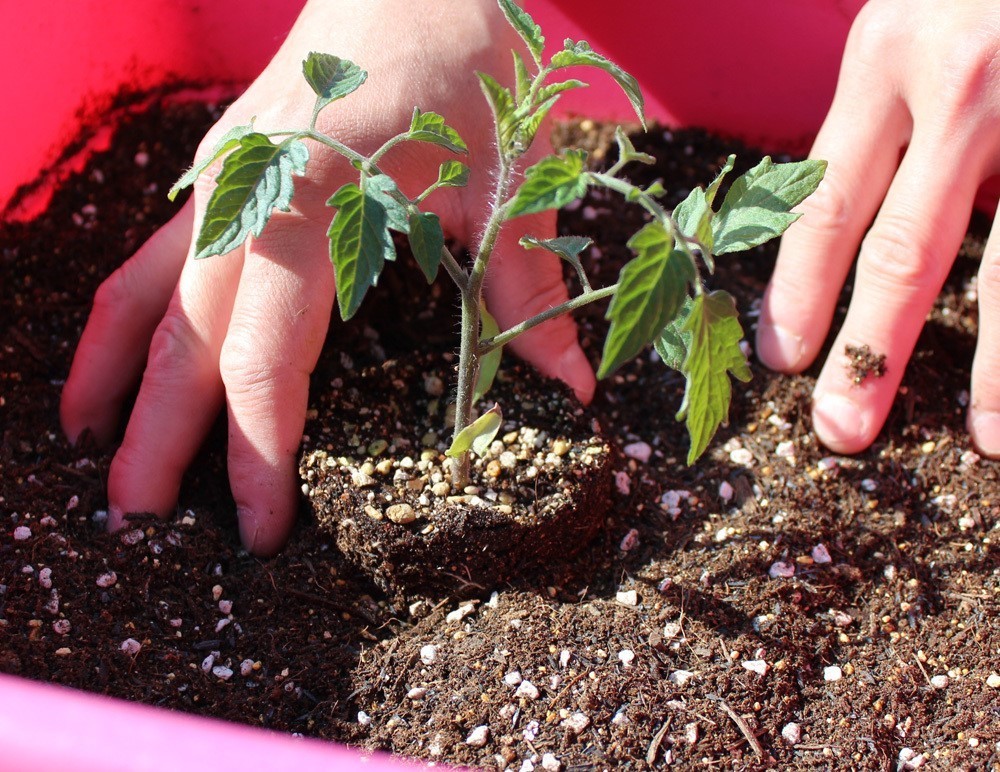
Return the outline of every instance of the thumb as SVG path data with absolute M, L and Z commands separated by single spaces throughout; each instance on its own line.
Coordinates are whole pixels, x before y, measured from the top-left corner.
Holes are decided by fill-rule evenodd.
M 537 215 L 521 217 L 510 222 L 500 234 L 490 266 L 489 277 L 484 289 L 487 307 L 502 329 L 507 329 L 567 301 L 568 295 L 559 258 L 543 250 L 525 250 L 518 242 L 523 235 L 530 235 L 540 238 L 551 238 L 555 232 L 555 213 L 548 212 Z M 563 380 L 584 404 L 591 402 L 595 388 L 595 375 L 590 363 L 579 344 L 577 327 L 571 315 L 567 313 L 547 321 L 519 336 L 509 344 L 510 349 L 545 375 Z

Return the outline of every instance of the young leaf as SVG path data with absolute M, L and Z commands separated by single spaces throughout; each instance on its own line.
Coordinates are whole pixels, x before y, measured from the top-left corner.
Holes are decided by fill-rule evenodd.
M 652 164 L 656 161 L 655 157 L 648 154 L 637 151 L 630 139 L 620 125 L 615 129 L 615 137 L 619 152 L 619 160 L 624 163 L 635 162 L 646 164 Z
M 473 399 L 474 403 L 482 399 L 491 387 L 500 365 L 502 354 L 502 347 L 497 347 L 481 357 L 479 363 L 479 369 Z M 480 342 L 494 337 L 500 333 L 500 328 L 494 317 L 489 313 L 484 303 L 480 302 Z
M 744 382 L 750 380 L 751 375 L 745 356 L 739 346 L 743 333 L 732 296 L 722 291 L 715 291 L 708 295 L 701 295 L 696 298 L 681 331 L 690 335 L 687 345 L 687 354 L 681 368 L 687 380 L 683 403 L 677 415 L 678 420 L 686 420 L 691 443 L 687 459 L 689 466 L 703 453 L 718 427 L 727 418 L 731 400 L 731 386 L 729 374 Z
M 512 200 L 508 217 L 512 218 L 523 215 L 535 213 L 551 209 L 558 209 L 583 196 L 587 190 L 588 177 L 585 172 L 586 152 L 581 150 L 568 150 L 559 155 L 548 156 L 525 171 L 525 179 Z
M 547 115 L 559 98 L 558 96 L 553 96 L 547 101 L 543 103 L 529 116 L 522 121 L 515 133 L 515 137 L 521 152 L 526 151 L 532 144 L 539 128 Z
M 470 450 L 481 456 L 485 454 L 499 430 L 503 420 L 499 404 L 495 404 L 493 408 L 483 414 L 458 434 L 445 454 L 449 457 L 457 457 Z
M 681 371 L 690 345 L 691 334 L 683 330 L 693 307 L 694 299 L 688 296 L 674 320 L 665 327 L 654 342 L 654 348 L 665 365 L 677 371 Z
M 497 137 L 501 151 L 505 153 L 509 151 L 517 125 L 514 98 L 509 89 L 503 86 L 487 74 L 478 72 L 481 88 L 489 103 L 494 114 L 497 130 Z
M 625 93 L 644 128 L 645 128 L 644 99 L 636 79 L 616 64 L 592 50 L 588 43 L 583 41 L 575 42 L 567 38 L 564 42 L 564 49 L 558 52 L 552 57 L 550 65 L 553 69 L 579 65 L 594 66 L 611 75 Z
M 532 78 L 519 51 L 513 50 L 512 52 L 514 63 L 516 87 L 515 94 L 515 101 L 519 106 L 530 91 Z
M 318 98 L 314 107 L 314 116 L 327 105 L 350 94 L 361 86 L 367 78 L 367 73 L 352 62 L 330 54 L 311 52 L 303 62 L 303 75 Z
M 707 200 L 706 193 L 701 187 L 692 189 L 688 195 L 674 210 L 673 217 L 681 233 L 685 236 L 696 239 L 702 244 L 705 253 L 710 257 L 713 252 L 713 241 L 712 220 L 714 213 Z
M 585 291 L 590 289 L 589 281 L 580 260 L 579 255 L 593 243 L 590 238 L 575 236 L 567 236 L 544 240 L 531 236 L 525 236 L 520 239 L 520 244 L 527 249 L 538 248 L 544 249 L 555 254 L 573 266 L 578 275 Z
M 382 174 L 369 177 L 363 180 L 363 188 L 366 194 L 378 202 L 385 211 L 387 227 L 401 233 L 409 233 L 409 216 L 406 206 L 399 201 L 402 196 L 395 182 L 389 176 Z
M 458 161 L 453 160 L 449 160 L 442 163 L 439 169 L 439 173 L 437 184 L 440 187 L 465 187 L 468 183 L 470 176 L 470 170 L 468 166 Z
M 432 283 L 436 277 L 440 264 L 442 251 L 444 247 L 444 237 L 438 216 L 433 213 L 422 213 L 415 209 L 410 212 L 409 219 L 409 243 L 415 259 L 427 279 L 428 283 Z
M 226 157 L 222 170 L 216 180 L 216 187 L 209 200 L 202 225 L 196 241 L 196 258 L 226 253 L 242 244 L 250 234 L 259 236 L 269 219 L 273 208 L 288 211 L 294 187 L 293 175 L 302 176 L 308 159 L 308 150 L 300 140 L 288 140 L 276 146 L 264 134 L 250 133 L 239 139 L 239 146 Z
M 816 189 L 825 174 L 826 162 L 811 160 L 792 163 L 773 164 L 770 157 L 765 157 L 759 164 L 733 182 L 713 222 L 716 255 L 752 248 L 782 234 L 800 215 L 789 212 Z
M 733 170 L 736 157 L 733 153 L 727 157 L 727 160 L 723 167 L 712 182 L 705 191 L 705 197 L 709 207 L 714 204 L 715 197 L 725 177 Z
M 673 239 L 661 223 L 654 220 L 633 236 L 627 244 L 637 253 L 637 257 L 627 263 L 620 273 L 619 286 L 608 308 L 607 317 L 611 323 L 596 377 L 604 378 L 625 362 L 631 359 L 646 345 L 653 342 L 680 310 L 686 296 L 687 286 L 695 280 L 695 271 L 688 256 L 675 248 Z
M 220 157 L 239 145 L 239 140 L 253 131 L 254 118 L 250 120 L 250 124 L 235 126 L 225 133 L 216 144 L 211 153 L 189 169 L 179 178 L 168 192 L 167 196 L 170 201 L 174 201 L 179 192 L 193 184 L 200 175 L 205 170 Z
M 419 108 L 415 108 L 412 118 L 408 138 L 417 141 L 429 142 L 443 147 L 455 153 L 468 153 L 466 144 L 455 130 L 446 124 L 444 118 L 435 112 L 421 112 Z
M 359 307 L 368 289 L 375 285 L 386 261 L 395 259 L 395 248 L 388 230 L 389 217 L 379 194 L 366 184 L 364 189 L 353 183 L 346 183 L 326 203 L 338 209 L 329 230 L 331 260 L 334 266 L 339 309 L 343 319 L 350 319 Z
M 569 79 L 544 86 L 538 90 L 536 102 L 544 102 L 552 97 L 573 89 L 589 87 L 587 83 L 576 79 Z
M 527 13 L 511 0 L 499 0 L 499 4 L 508 22 L 521 37 L 527 46 L 538 68 L 542 66 L 541 56 L 543 52 L 545 39 L 540 28 Z

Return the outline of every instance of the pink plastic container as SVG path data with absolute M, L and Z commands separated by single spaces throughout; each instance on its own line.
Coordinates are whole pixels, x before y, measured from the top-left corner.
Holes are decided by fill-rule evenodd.
M 302 6 L 302 0 L 257 0 L 253 2 L 174 0 L 52 0 L 46 3 L 7 3 L 0 38 L 0 106 L 0 213 L 5 218 L 24 218 L 43 209 L 53 184 L 82 162 L 88 151 L 108 144 L 111 126 L 125 105 L 164 85 L 216 86 L 234 92 L 258 73 L 276 49 Z M 846 33 L 862 0 L 756 0 L 721 0 L 699 4 L 684 0 L 624 0 L 616 4 L 572 0 L 530 0 L 524 5 L 544 27 L 550 43 L 559 47 L 563 38 L 585 39 L 637 76 L 647 96 L 649 117 L 674 125 L 698 125 L 768 145 L 803 149 L 817 130 L 831 99 Z M 403 762 L 368 756 L 328 743 L 302 740 L 0 675 L 0 767 L 4 770 L 168 770 L 206 767 L 240 770 L 399 769 Z M 595 76 L 593 87 L 573 94 L 562 103 L 562 111 L 609 119 L 631 119 L 628 103 L 609 79 Z

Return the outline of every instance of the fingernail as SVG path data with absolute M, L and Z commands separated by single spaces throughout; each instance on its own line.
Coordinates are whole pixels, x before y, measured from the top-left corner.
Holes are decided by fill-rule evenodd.
M 804 343 L 801 337 L 778 325 L 762 323 L 758 327 L 756 342 L 758 356 L 764 363 L 782 369 L 797 369 L 804 353 Z
M 823 444 L 836 451 L 850 453 L 856 452 L 867 445 L 867 426 L 861 410 L 853 401 L 843 396 L 831 394 L 819 397 L 814 405 L 812 413 L 813 423 L 816 433 Z
M 973 411 L 970 415 L 970 430 L 974 443 L 981 452 L 992 457 L 1000 457 L 1000 413 L 991 411 Z

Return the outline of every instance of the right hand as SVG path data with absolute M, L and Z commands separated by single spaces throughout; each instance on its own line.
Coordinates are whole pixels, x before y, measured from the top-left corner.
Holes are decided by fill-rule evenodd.
M 151 512 L 165 518 L 174 511 L 181 479 L 223 403 L 229 418 L 228 470 L 244 544 L 254 554 L 271 555 L 283 546 L 293 521 L 298 499 L 297 456 L 305 419 L 309 381 L 325 339 L 336 290 L 325 236 L 334 212 L 324 202 L 356 173 L 341 156 L 311 142 L 307 177 L 297 179 L 290 213 L 276 212 L 262 235 L 227 255 L 194 261 L 191 246 L 213 186 L 209 173 L 200 177 L 186 206 L 101 285 L 63 393 L 61 419 L 71 441 L 89 428 L 101 443 L 114 439 L 124 402 L 141 376 L 139 393 L 108 476 L 109 527 L 119 528 L 128 512 Z M 428 202 L 449 235 L 467 244 L 474 243 L 487 214 L 495 163 L 491 112 L 479 89 L 475 69 L 509 80 L 511 49 L 522 45 L 492 0 L 439 0 L 431 4 L 399 0 L 310 1 L 271 63 L 203 140 L 198 155 L 203 158 L 230 127 L 255 120 L 255 129 L 262 132 L 308 127 L 315 96 L 301 75 L 301 62 L 310 51 L 330 52 L 353 61 L 370 73 L 362 89 L 322 111 L 317 129 L 368 155 L 387 138 L 408 128 L 413 106 L 440 113 L 467 140 L 472 177 L 467 189 L 437 191 Z M 502 233 L 486 289 L 488 306 L 503 329 L 567 299 L 558 258 L 537 251 L 527 254 L 517 245 L 521 235 L 554 236 L 554 214 L 515 219 Z M 585 402 L 593 395 L 594 377 L 569 316 L 562 316 L 520 337 L 510 348 L 549 375 L 564 379 Z M 424 143 L 407 143 L 391 151 L 380 164 L 411 197 L 431 183 L 448 152 Z

